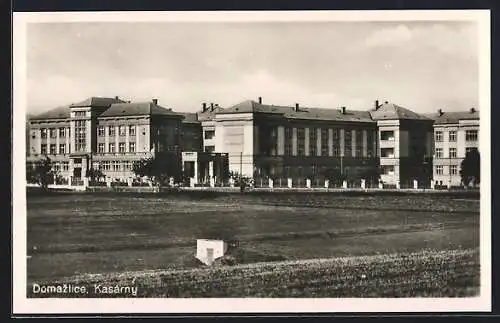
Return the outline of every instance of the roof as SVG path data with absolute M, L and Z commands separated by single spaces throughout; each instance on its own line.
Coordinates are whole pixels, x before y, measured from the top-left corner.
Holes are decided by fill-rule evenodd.
M 86 107 L 90 106 L 95 107 L 109 107 L 111 104 L 116 103 L 124 103 L 126 102 L 116 97 L 115 98 L 101 97 L 90 97 L 83 101 L 76 103 L 74 103 L 70 104 L 70 107 Z
M 112 104 L 109 108 L 100 115 L 100 117 L 118 117 L 125 116 L 148 115 L 162 115 L 182 118 L 182 114 L 174 112 L 170 109 L 168 109 L 158 105 L 156 105 L 152 102 L 144 102 L 130 103 L 116 103 Z
M 435 124 L 457 124 L 461 120 L 479 120 L 479 111 L 475 110 L 473 111 L 447 112 L 427 114 L 429 118 L 433 119 Z
M 184 115 L 183 123 L 199 123 L 198 118 L 198 117 L 197 113 L 182 113 L 183 117 Z
M 432 120 L 424 115 L 418 114 L 410 110 L 389 102 L 385 102 L 377 108 L 370 110 L 371 117 L 375 120 L 402 120 L 400 119 L 409 120 Z
M 53 119 L 65 119 L 70 118 L 70 108 L 67 106 L 61 106 L 63 107 L 58 107 L 47 111 L 40 114 L 36 115 L 29 116 L 29 120 Z
M 226 109 L 219 107 L 221 106 L 215 106 L 213 109 L 213 110 L 209 107 L 204 111 L 198 112 L 197 114 L 199 122 L 200 121 L 210 121 L 215 119 L 215 115 L 223 112 Z
M 252 100 L 246 100 L 222 111 L 221 114 L 240 113 L 256 113 L 277 114 L 289 119 L 325 120 L 332 121 L 363 122 L 373 122 L 368 111 L 359 111 L 346 109 L 345 113 L 342 113 L 340 109 L 313 108 L 307 107 L 299 107 L 299 111 L 295 111 L 295 107 L 289 106 L 278 106 L 261 104 Z

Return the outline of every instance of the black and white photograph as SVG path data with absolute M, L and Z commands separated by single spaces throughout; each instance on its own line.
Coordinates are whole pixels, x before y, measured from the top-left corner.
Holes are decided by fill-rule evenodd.
M 14 313 L 234 313 L 491 311 L 490 80 L 490 16 L 487 10 L 439 11 L 395 11 L 103 12 L 13 13 L 13 128 L 13 239 Z

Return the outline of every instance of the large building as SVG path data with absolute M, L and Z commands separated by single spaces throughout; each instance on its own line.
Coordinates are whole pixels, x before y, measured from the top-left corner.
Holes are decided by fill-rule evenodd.
M 134 161 L 162 152 L 177 154 L 185 174 L 196 183 L 224 183 L 229 171 L 256 178 L 290 178 L 294 181 L 325 177 L 327 173 L 356 180 L 378 173 L 383 183 L 389 186 L 411 187 L 416 179 L 419 186 L 442 185 L 460 186 L 459 168 L 467 150 L 478 147 L 479 113 L 475 109 L 468 112 L 439 112 L 435 114 L 423 115 L 389 102 L 375 102 L 371 109 L 357 111 L 342 107 L 334 109 L 306 107 L 297 103 L 290 106 L 279 106 L 263 103 L 262 98 L 247 100 L 227 108 L 211 103 L 204 103 L 197 113 L 178 113 L 160 106 L 157 100 L 134 103 L 115 98 L 94 98 L 56 109 L 29 118 L 29 131 L 28 162 L 35 161 L 43 155 L 49 155 L 55 162 L 55 166 L 65 177 L 82 178 L 89 168 L 101 169 L 108 177 L 123 180 L 134 176 L 130 168 Z
M 474 149 L 479 149 L 479 111 L 473 108 L 468 111 L 454 112 L 447 112 L 440 110 L 435 114 L 429 115 L 434 121 L 434 149 L 433 162 L 434 166 L 433 173 L 434 184 L 441 186 L 461 186 L 460 165 L 468 151 Z
M 57 170 L 65 177 L 74 180 L 82 179 L 90 168 L 101 169 L 106 176 L 113 179 L 124 180 L 132 176 L 131 168 L 134 161 L 162 152 L 181 155 L 181 132 L 183 115 L 160 106 L 155 98 L 150 102 L 126 102 L 118 98 L 104 98 L 92 97 L 84 101 L 57 108 L 42 114 L 31 117 L 29 123 L 30 127 L 27 163 L 33 162 L 45 155 L 50 156 Z

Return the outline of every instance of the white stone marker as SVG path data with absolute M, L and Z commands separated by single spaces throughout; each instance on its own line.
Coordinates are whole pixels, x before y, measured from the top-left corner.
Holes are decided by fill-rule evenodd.
M 269 188 L 271 188 L 272 189 L 274 185 L 273 180 L 272 178 L 269 178 Z
M 290 178 L 288 178 L 288 183 L 287 181 L 288 188 L 292 188 L 292 179 Z
M 310 179 L 306 179 L 306 186 L 307 188 L 311 188 L 311 180 Z

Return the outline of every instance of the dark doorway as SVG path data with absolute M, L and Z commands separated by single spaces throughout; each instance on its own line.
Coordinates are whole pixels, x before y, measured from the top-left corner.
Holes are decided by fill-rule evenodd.
M 74 168 L 73 172 L 73 176 L 76 178 L 81 178 L 82 167 L 81 169 L 81 167 L 77 167 L 75 168 Z

